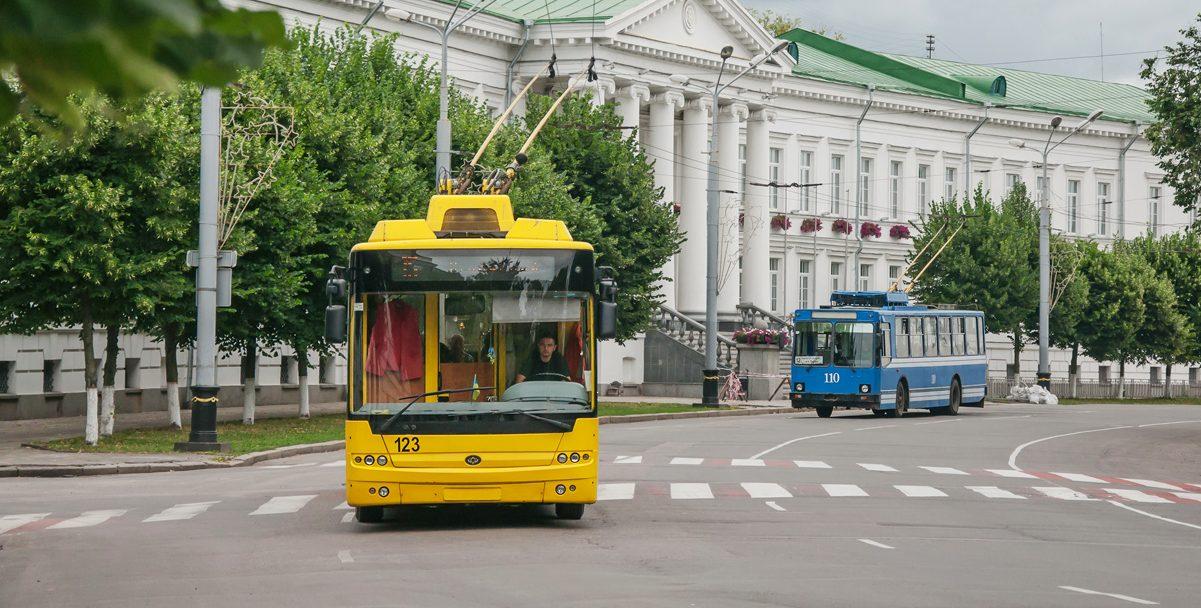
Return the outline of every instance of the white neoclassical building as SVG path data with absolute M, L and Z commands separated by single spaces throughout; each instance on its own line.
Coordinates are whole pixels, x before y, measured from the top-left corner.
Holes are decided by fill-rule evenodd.
M 450 35 L 448 69 L 456 85 L 497 111 L 556 55 L 559 77 L 538 86 L 559 88 L 593 59 L 600 79 L 588 85 L 596 103 L 612 103 L 655 165 L 655 176 L 666 200 L 680 205 L 679 223 L 688 240 L 665 270 L 664 310 L 658 321 L 678 326 L 703 318 L 705 296 L 706 190 L 708 156 L 716 154 L 720 184 L 719 315 L 726 330 L 739 323 L 741 304 L 783 317 L 796 308 L 826 303 L 832 289 L 886 289 L 904 267 L 911 241 L 893 233 L 921 215 L 932 200 L 960 195 L 981 184 L 997 199 L 1020 180 L 1036 192 L 1041 185 L 1041 157 L 1030 148 L 1015 148 L 1011 139 L 1041 144 L 1049 135 L 1052 116 L 1065 116 L 1061 134 L 1095 109 L 1104 114 L 1052 153 L 1047 166 L 1054 230 L 1103 243 L 1144 233 L 1176 231 L 1196 220 L 1175 207 L 1140 129 L 1153 118 L 1144 106 L 1145 92 L 1133 86 L 950 61 L 878 53 L 798 30 L 785 35 L 790 46 L 729 87 L 714 108 L 709 97 L 725 45 L 734 48 L 729 68 L 735 72 L 778 43 L 736 0 L 483 0 L 488 8 Z M 227 4 L 280 12 L 290 26 L 332 28 L 365 22 L 365 30 L 399 34 L 397 49 L 439 59 L 439 34 L 456 3 L 441 0 L 229 0 Z M 9 395 L 40 392 L 51 360 L 59 391 L 82 391 L 82 352 L 69 338 L 0 337 L 0 363 Z M 651 330 L 644 338 L 602 349 L 601 380 L 645 385 L 669 381 L 674 360 Z M 123 357 L 137 362 L 138 386 L 161 386 L 159 345 L 128 336 Z M 279 377 L 281 398 L 287 398 L 296 358 L 263 358 L 262 384 Z M 1013 356 L 1007 340 L 995 335 L 991 355 L 993 372 L 1003 375 Z M 1082 375 L 1088 379 L 1110 375 L 1108 364 L 1084 360 Z M 1164 371 L 1155 365 L 1127 370 L 1130 377 L 1156 380 Z M 1051 370 L 1058 379 L 1067 376 L 1067 353 L 1054 353 Z M 319 377 L 335 385 L 340 378 L 334 362 L 326 362 Z M 237 359 L 224 361 L 223 379 L 237 385 Z M 1032 348 L 1023 357 L 1022 374 L 1033 376 L 1036 355 Z M 881 236 L 860 237 L 863 225 L 877 225 Z M 1195 370 L 1176 370 L 1175 378 L 1198 380 Z M 717 119 L 717 141 L 709 141 L 709 124 Z M 834 231 L 835 224 L 850 225 L 850 235 Z M 770 188 L 766 183 L 809 185 Z

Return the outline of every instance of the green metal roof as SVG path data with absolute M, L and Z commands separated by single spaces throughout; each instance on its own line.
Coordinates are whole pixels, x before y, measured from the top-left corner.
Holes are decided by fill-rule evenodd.
M 1073 115 L 1086 115 L 1097 109 L 1103 110 L 1105 119 L 1149 122 L 1155 119 L 1145 104 L 1148 94 L 1141 88 L 1126 84 L 1102 82 L 1079 78 L 949 61 L 872 52 L 804 30 L 796 29 L 779 36 L 791 42 L 790 51 L 797 62 L 793 74 L 806 77 L 982 104 L 988 101 L 994 105 Z
M 528 19 L 536 23 L 555 23 L 602 22 L 644 3 L 648 0 L 589 0 L 497 0 L 483 12 L 502 18 L 518 22 Z M 476 0 L 472 2 L 464 2 L 461 11 L 475 4 L 486 3 L 486 0 Z M 455 0 L 438 0 L 452 6 L 456 4 Z

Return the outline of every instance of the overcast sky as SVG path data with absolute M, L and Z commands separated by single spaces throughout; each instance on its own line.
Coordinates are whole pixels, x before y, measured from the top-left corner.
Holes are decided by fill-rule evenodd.
M 925 34 L 936 35 L 934 58 L 1001 65 L 1006 67 L 1098 79 L 1102 79 L 1102 41 L 1104 50 L 1104 80 L 1142 85 L 1138 75 L 1142 59 L 1155 55 L 1144 51 L 1154 51 L 1181 39 L 1178 31 L 1196 20 L 1201 1 L 1191 0 L 932 0 L 741 0 L 749 9 L 770 10 L 800 18 L 807 27 L 822 28 L 844 34 L 847 42 L 871 50 L 925 56 Z

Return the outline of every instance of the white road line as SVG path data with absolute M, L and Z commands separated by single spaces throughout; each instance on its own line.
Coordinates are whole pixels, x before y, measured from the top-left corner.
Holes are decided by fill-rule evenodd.
M 287 464 L 282 465 L 265 465 L 257 468 L 266 469 L 285 469 L 292 468 L 299 465 Z
M 1184 499 L 1196 501 L 1201 502 L 1201 493 L 1189 492 L 1172 492 L 1172 494 Z
M 811 461 L 795 460 L 794 463 L 797 467 L 802 468 L 831 469 L 832 467 L 828 464 L 822 461 Z
M 710 499 L 715 498 L 708 483 L 670 483 L 670 495 L 672 499 Z
M 0 517 L 0 534 L 1 534 L 47 517 L 51 513 L 33 513 L 29 514 L 21 514 L 7 515 Z
M 298 511 L 317 495 L 297 495 L 295 496 L 288 496 L 274 497 L 260 506 L 253 512 L 249 515 L 269 515 L 293 513 Z
M 701 465 L 705 458 L 683 457 L 676 457 L 671 460 L 669 464 L 674 465 Z
M 1172 491 L 1180 491 L 1185 489 L 1179 486 L 1163 482 L 1142 479 L 1126 478 L 1122 478 L 1126 481 L 1147 487 Z
M 1108 502 L 1113 505 L 1139 514 L 1163 521 L 1195 529 L 1201 530 L 1201 525 L 1199 525 L 1183 522 L 1146 512 L 1116 501 L 1110 500 Z
M 851 484 L 822 484 L 823 489 L 832 497 L 865 497 L 870 495 L 857 485 Z
M 774 498 L 789 498 L 793 495 L 780 484 L 772 483 L 745 482 L 740 484 L 750 497 L 759 499 Z
M 598 485 L 597 492 L 597 500 L 628 500 L 634 498 L 635 488 L 635 483 L 603 483 Z
M 953 475 L 968 475 L 968 473 L 959 469 L 949 467 L 927 466 L 920 466 L 918 467 L 933 473 Z
M 1059 588 L 1070 591 L 1091 595 L 1097 595 L 1109 597 L 1122 600 L 1133 603 L 1144 605 L 1159 605 L 1158 602 L 1147 600 L 1125 595 L 1112 593 L 1103 592 L 1071 586 L 1059 586 Z
M 344 564 L 352 563 L 355 561 L 351 555 L 349 550 L 342 550 L 338 552 L 338 558 L 340 562 Z
M 352 510 L 352 512 L 348 512 L 344 514 L 341 520 L 341 523 L 350 523 L 354 520 L 355 514 Z
M 914 485 L 895 485 L 894 487 L 908 497 L 926 498 L 929 497 L 945 497 L 948 495 L 936 488 L 930 486 Z
M 1105 488 L 1105 491 L 1125 499 L 1136 502 L 1145 503 L 1171 503 L 1172 501 L 1162 497 L 1148 494 L 1139 490 L 1114 488 Z
M 210 507 L 221 501 L 209 501 L 207 502 L 189 503 L 177 504 L 143 520 L 143 523 L 166 521 L 174 521 L 191 519 L 204 512 Z
M 614 464 L 642 464 L 643 456 L 617 456 L 614 461 Z
M 1093 429 L 1045 437 L 1026 442 L 1020 445 L 1011 452 L 1008 460 L 1008 464 L 1011 469 L 1021 471 L 1022 469 L 1016 466 L 1016 459 L 1020 452 L 1031 445 L 1054 439 L 1082 434 L 1122 429 L 1133 428 L 1131 425 L 1119 426 Z
M 103 510 L 87 511 L 74 518 L 63 521 L 48 527 L 47 529 L 62 529 L 91 527 L 105 522 L 112 518 L 121 516 L 127 512 L 127 510 L 119 509 L 114 510 Z
M 323 463 L 319 466 L 324 467 L 336 467 L 345 466 L 345 460 L 339 460 Z
M 774 509 L 774 510 L 783 512 L 787 510 L 772 501 L 766 501 L 766 505 L 770 508 Z
M 1109 483 L 1104 480 L 1085 474 L 1059 472 L 1051 472 L 1051 474 L 1062 477 L 1070 481 L 1092 483 Z
M 334 507 L 333 511 L 334 510 L 351 510 L 354 508 L 350 506 L 345 501 Z
M 999 476 L 1011 478 L 1019 478 L 1038 479 L 1036 476 L 1019 470 L 1005 469 L 985 469 L 989 472 Z
M 783 442 L 754 455 L 750 458 L 760 458 L 769 453 L 778 449 L 797 442 L 809 439 L 817 438 L 841 434 L 841 431 L 836 431 L 827 433 L 800 437 Z
M 1201 420 L 1185 420 L 1183 421 L 1163 422 L 1157 423 L 1153 423 L 1138 425 L 1138 428 L 1142 428 L 1159 426 L 1179 424 L 1188 423 L 1194 423 L 1201 422 Z
M 958 418 L 950 418 L 952 419 L 947 419 L 935 421 L 931 421 L 918 423 L 915 423 L 915 425 L 928 425 L 945 423 L 952 422 L 958 422 L 962 420 Z
M 852 430 L 859 431 L 872 430 L 886 428 L 892 428 L 898 425 L 892 424 L 887 425 L 881 425 L 866 427 L 861 427 Z
M 1052 498 L 1063 500 L 1076 501 L 1093 501 L 1097 500 L 1073 489 L 1057 486 L 1051 487 L 1033 487 L 1032 489 Z
M 765 462 L 763 460 L 754 458 L 748 459 L 742 459 L 736 458 L 731 460 L 731 466 L 746 467 L 761 467 L 765 466 Z
M 884 464 L 866 463 L 856 463 L 865 470 L 881 472 L 899 472 L 896 468 Z
M 1025 497 L 1014 493 L 1010 491 L 999 488 L 995 486 L 966 486 L 966 488 L 988 498 L 1024 499 Z
M 878 548 L 887 549 L 896 549 L 893 547 L 870 539 L 857 539 L 861 542 Z

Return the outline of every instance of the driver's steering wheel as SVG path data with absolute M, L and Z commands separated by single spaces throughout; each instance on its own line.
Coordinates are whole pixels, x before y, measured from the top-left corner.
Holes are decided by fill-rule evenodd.
M 556 377 L 563 380 L 571 382 L 572 380 L 569 376 L 553 372 L 538 372 L 531 375 L 527 380 L 532 380 L 537 377 L 542 376 L 549 376 Z

